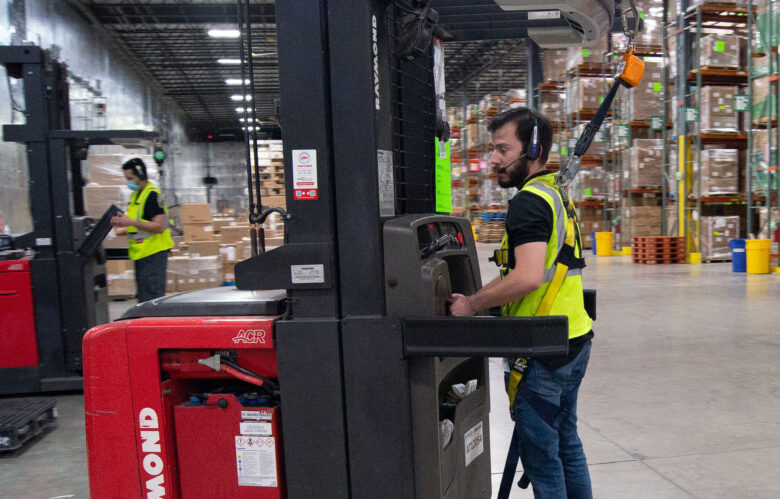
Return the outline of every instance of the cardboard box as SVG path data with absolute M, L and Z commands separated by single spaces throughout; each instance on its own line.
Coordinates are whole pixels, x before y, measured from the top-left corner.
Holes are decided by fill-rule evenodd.
M 268 196 L 263 196 L 261 200 L 263 207 L 279 207 L 286 208 L 286 196 L 282 195 L 270 195 Z M 242 219 L 242 221 L 246 219 Z
M 663 89 L 664 85 L 663 68 L 661 62 L 645 61 L 645 73 L 640 83 L 628 93 L 628 98 L 620 100 L 622 116 L 631 118 L 631 121 L 649 121 L 652 116 L 662 116 L 664 104 L 663 99 Z
M 106 260 L 106 272 L 110 275 L 114 275 L 123 274 L 124 272 L 134 270 L 134 265 L 132 261 L 123 259 L 124 260 Z
M 131 297 L 136 296 L 136 287 L 134 271 L 127 271 L 120 274 L 107 276 L 108 292 L 109 296 L 118 297 Z
M 125 187 L 125 179 L 123 171 L 121 167 L 123 163 L 123 156 L 115 154 L 89 154 L 87 160 L 87 170 L 86 175 L 88 182 L 98 184 L 101 186 L 112 186 Z
M 99 219 L 109 207 L 113 204 L 117 206 L 121 211 L 126 211 L 128 206 L 131 192 L 126 186 L 106 186 L 94 184 L 89 184 L 83 188 L 85 215 Z
M 174 218 L 177 218 L 181 225 L 197 223 L 212 223 L 211 206 L 208 204 L 182 204 L 172 209 Z
M 166 273 L 166 293 L 174 293 L 178 291 L 177 284 L 177 274 L 168 270 Z
M 242 241 L 244 237 L 250 237 L 250 227 L 247 225 L 242 225 L 240 226 L 227 226 L 222 228 L 220 236 L 220 242 L 223 244 L 233 244 Z
M 217 234 L 221 233 L 222 228 L 224 227 L 236 225 L 239 223 L 234 217 L 225 218 L 213 218 L 212 224 L 214 228 L 214 232 Z
M 193 257 L 218 256 L 220 253 L 220 244 L 216 241 L 193 241 L 188 243 L 189 254 Z
M 129 247 L 127 235 L 117 236 L 113 230 L 108 233 L 108 234 L 104 240 L 103 239 L 102 245 L 104 248 L 121 249 L 125 249 Z
M 236 262 L 223 262 L 222 267 L 223 282 L 230 283 L 235 282 L 235 266 Z
M 214 230 L 211 223 L 194 223 L 190 224 L 182 224 L 183 238 L 186 243 L 197 241 L 214 241 Z

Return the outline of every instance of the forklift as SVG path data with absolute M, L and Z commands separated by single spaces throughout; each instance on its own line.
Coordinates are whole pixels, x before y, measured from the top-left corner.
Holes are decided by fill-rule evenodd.
M 0 63 L 5 67 L 9 77 L 22 81 L 24 90 L 25 123 L 3 125 L 3 141 L 25 144 L 30 178 L 30 201 L 33 230 L 26 234 L 5 235 L 0 242 L 0 389 L 0 395 L 82 390 L 82 338 L 89 328 L 108 322 L 106 252 L 100 244 L 110 229 L 108 221 L 114 211 L 110 210 L 99 220 L 85 216 L 81 164 L 91 145 L 141 145 L 150 143 L 157 133 L 140 130 L 71 130 L 67 66 L 52 58 L 49 52 L 32 45 L 0 46 Z
M 399 498 L 491 498 L 488 357 L 548 356 L 568 353 L 568 317 L 496 317 L 487 312 L 468 318 L 447 316 L 447 301 L 453 293 L 472 294 L 482 286 L 473 234 L 468 220 L 435 212 L 434 176 L 437 115 L 431 36 L 437 17 L 428 2 L 366 0 L 358 2 L 311 0 L 304 3 L 276 2 L 287 209 L 252 210 L 254 256 L 236 265 L 236 287 L 185 292 L 136 305 L 117 322 L 92 329 L 84 338 L 85 402 L 90 491 L 94 497 Z M 262 222 L 274 210 L 285 220 L 285 245 L 263 252 Z M 455 402 L 447 396 L 455 384 L 473 388 L 469 395 Z M 585 291 L 590 314 L 595 317 L 595 291 Z M 604 9 L 609 18 L 599 29 L 610 29 L 613 9 Z M 576 159 L 566 171 L 577 171 Z

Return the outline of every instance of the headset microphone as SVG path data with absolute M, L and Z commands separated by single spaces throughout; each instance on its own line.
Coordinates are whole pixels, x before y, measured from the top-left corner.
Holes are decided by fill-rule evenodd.
M 512 166 L 516 163 L 518 162 L 525 157 L 528 155 L 524 153 L 515 160 L 510 163 L 507 165 L 501 168 L 496 170 L 497 173 L 504 173 Z

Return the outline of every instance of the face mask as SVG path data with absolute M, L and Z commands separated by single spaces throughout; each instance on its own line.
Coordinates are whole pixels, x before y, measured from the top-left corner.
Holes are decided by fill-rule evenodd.
M 128 180 L 126 181 L 126 185 L 130 190 L 134 191 L 137 191 L 139 187 L 137 183 L 133 180 Z

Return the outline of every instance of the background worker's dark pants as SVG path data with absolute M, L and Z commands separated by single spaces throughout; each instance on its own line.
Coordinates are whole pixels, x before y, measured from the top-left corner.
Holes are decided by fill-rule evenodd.
M 166 271 L 167 267 L 168 251 L 161 251 L 135 261 L 135 269 L 138 299 L 139 303 L 147 301 L 164 296 L 166 289 Z

